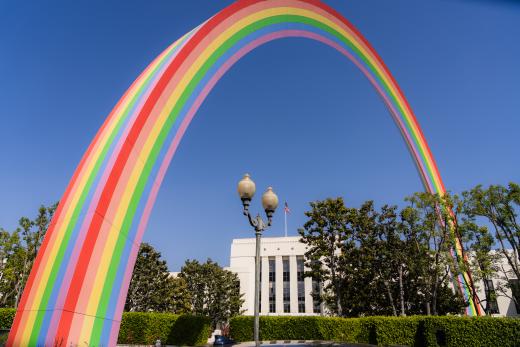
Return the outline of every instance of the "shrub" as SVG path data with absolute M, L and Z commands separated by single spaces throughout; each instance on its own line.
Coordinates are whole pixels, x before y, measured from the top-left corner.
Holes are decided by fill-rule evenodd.
M 12 325 L 16 311 L 16 309 L 12 308 L 0 308 L 0 346 L 4 346 L 7 340 L 9 330 Z
M 425 345 L 428 346 L 520 346 L 520 319 L 516 318 L 473 317 L 451 317 L 424 317 Z
M 290 339 L 303 340 L 321 340 L 352 341 L 357 340 L 361 332 L 360 325 L 361 321 L 357 319 L 347 319 L 330 317 L 288 316 L 273 316 L 265 317 L 260 317 L 260 340 Z M 237 341 L 251 341 L 253 338 L 253 317 L 249 316 L 239 316 L 231 319 L 230 326 L 230 334 L 233 339 Z
M 422 340 L 423 331 L 422 327 L 423 317 L 412 316 L 410 317 L 366 317 L 369 331 L 371 332 L 369 342 L 378 345 L 391 345 L 389 344 L 409 346 L 420 345 Z
M 0 329 L 10 329 L 10 326 L 11 327 L 16 313 L 16 309 L 12 308 L 0 308 Z
M 123 344 L 142 344 L 149 345 L 154 344 L 157 339 L 160 339 L 163 344 L 176 345 L 188 345 L 193 346 L 206 344 L 210 333 L 210 322 L 209 318 L 189 315 L 178 315 L 166 313 L 144 312 L 124 312 L 122 319 L 118 339 L 118 343 Z
M 260 317 L 260 339 L 265 341 L 270 340 L 324 340 L 355 343 L 369 343 L 379 345 L 394 345 L 434 347 L 441 346 L 520 346 L 520 319 L 510 318 L 476 317 L 454 317 L 450 316 L 434 317 L 429 316 L 342 318 L 324 317 L 286 316 L 276 317 Z M 232 318 L 230 324 L 230 336 L 237 341 L 251 341 L 253 337 L 253 317 L 246 316 Z
M 122 318 L 118 338 L 118 343 L 123 344 L 145 344 L 149 339 L 153 339 L 153 335 L 151 338 L 147 333 L 147 329 L 149 325 L 149 314 L 138 312 L 124 312 Z
M 186 315 L 180 315 L 173 326 L 168 339 L 166 343 L 173 345 L 189 345 L 193 346 L 198 345 L 206 345 L 208 338 L 211 334 L 212 331 L 211 326 L 211 321 L 209 317 Z

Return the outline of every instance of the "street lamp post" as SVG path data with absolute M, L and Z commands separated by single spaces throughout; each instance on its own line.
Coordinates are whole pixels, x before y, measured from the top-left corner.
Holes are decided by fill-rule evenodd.
M 254 338 L 256 347 L 260 346 L 259 337 L 259 314 L 260 270 L 260 239 L 263 231 L 272 225 L 272 217 L 278 205 L 278 196 L 273 192 L 272 187 L 268 187 L 268 188 L 262 197 L 262 204 L 267 217 L 267 224 L 258 213 L 256 217 L 252 216 L 249 210 L 251 200 L 256 190 L 255 184 L 251 179 L 249 175 L 245 174 L 241 181 L 238 184 L 238 192 L 243 204 L 243 214 L 248 218 L 250 225 L 255 229 L 256 242 L 255 265 L 255 282 L 254 305 Z

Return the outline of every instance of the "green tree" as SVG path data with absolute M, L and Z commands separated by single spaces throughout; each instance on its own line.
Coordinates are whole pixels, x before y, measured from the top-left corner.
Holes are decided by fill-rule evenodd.
M 161 259 L 161 253 L 154 249 L 154 247 L 147 243 L 142 243 L 140 247 L 134 268 L 129 288 L 125 305 L 125 310 L 130 311 L 145 312 L 149 311 L 183 313 L 190 311 L 188 303 L 189 293 L 183 280 L 179 279 L 175 279 L 170 276 L 166 262 Z
M 482 226 L 477 223 L 475 216 L 469 215 L 465 212 L 466 201 L 458 199 L 457 204 L 454 208 L 455 230 L 459 236 L 462 243 L 465 254 L 465 261 L 459 263 L 460 270 L 470 274 L 471 280 L 465 282 L 472 290 L 474 301 L 486 314 L 491 314 L 490 309 L 490 300 L 495 300 L 495 297 L 487 297 L 487 293 L 484 290 L 484 296 L 479 295 L 480 291 L 480 284 L 487 280 L 499 280 L 498 273 L 502 257 L 500 253 L 493 250 L 494 243 L 494 239 L 486 226 Z
M 465 303 L 449 286 L 450 274 L 453 264 L 448 252 L 452 244 L 452 230 L 439 220 L 440 215 L 445 223 L 453 216 L 449 212 L 439 214 L 440 204 L 448 204 L 451 200 L 427 193 L 418 193 L 408 199 L 409 205 L 400 211 L 394 206 L 385 205 L 377 211 L 372 201 L 365 202 L 358 208 L 346 208 L 342 198 L 311 202 L 312 210 L 305 213 L 308 219 L 303 228 L 299 230 L 301 240 L 308 247 L 305 256 L 308 269 L 306 275 L 324 282 L 323 293 L 313 293 L 314 298 L 325 302 L 331 314 L 343 316 L 391 315 L 460 313 Z
M 396 212 L 396 207 L 384 206 L 380 213 L 376 211 L 372 201 L 367 201 L 359 208 L 347 208 L 341 198 L 311 202 L 312 210 L 305 213 L 308 219 L 303 228 L 299 230 L 301 241 L 307 245 L 305 256 L 308 269 L 306 275 L 325 283 L 321 293 L 313 293 L 313 300 L 324 301 L 332 314 L 349 317 L 364 315 L 380 315 L 397 314 L 396 301 L 399 296 L 395 286 L 399 261 L 395 254 L 398 243 Z
M 2 229 L 0 232 L 0 255 L 2 258 L 0 288 L 1 297 L 0 301 L 0 305 L 6 307 L 17 307 L 30 272 L 35 260 L 37 254 L 55 211 L 58 204 L 55 204 L 48 207 L 41 206 L 34 220 L 24 217 L 20 218 L 19 222 L 19 226 L 14 232 L 10 233 Z
M 189 292 L 187 284 L 185 279 L 181 277 L 176 277 L 171 279 L 170 284 L 170 291 L 172 306 L 170 311 L 178 314 L 191 313 L 191 293 Z
M 0 307 L 15 307 L 16 302 L 16 298 L 23 269 L 24 259 L 26 259 L 26 251 L 22 244 L 22 241 L 20 237 L 20 232 L 18 229 L 11 233 L 3 229 L 0 229 L 0 255 L 2 260 L 0 263 L 1 272 L 0 277 Z
M 386 251 L 388 239 L 394 233 L 392 225 L 390 209 L 386 205 L 381 214 L 375 209 L 373 201 L 367 201 L 358 208 L 351 208 L 347 222 L 347 228 L 352 230 L 353 242 L 349 252 L 342 257 L 343 261 L 341 269 L 344 273 L 344 285 L 350 289 L 342 294 L 342 303 L 345 316 L 376 315 L 397 315 L 395 301 L 397 297 L 394 284 L 395 268 L 389 261 L 393 255 Z
M 479 246 L 480 256 L 488 254 L 484 259 L 479 261 L 479 265 L 484 265 L 483 271 L 484 275 L 490 276 L 488 272 L 494 270 L 498 267 L 501 275 L 496 289 L 501 295 L 506 296 L 514 300 L 517 305 L 519 304 L 520 288 L 514 287 L 511 278 L 520 278 L 520 226 L 517 219 L 520 207 L 520 186 L 515 183 L 510 183 L 507 187 L 499 185 L 490 185 L 487 189 L 479 185 L 469 191 L 463 192 L 465 213 L 471 218 L 479 217 L 488 221 L 494 232 L 494 238 L 498 244 L 498 251 L 494 255 L 498 255 L 506 259 L 508 267 L 498 266 L 499 261 L 493 261 L 493 254 L 490 250 L 493 241 L 487 233 L 479 242 Z
M 382 282 L 386 290 L 388 301 L 388 306 L 391 306 L 393 316 L 402 315 L 406 315 L 404 296 L 404 279 L 407 260 L 405 244 L 400 237 L 399 232 L 397 214 L 397 206 L 392 206 L 384 205 L 381 209 L 380 213 L 375 214 L 376 219 L 376 223 L 375 231 L 377 236 L 377 240 L 375 244 L 375 253 L 376 261 L 374 265 L 378 270 L 378 277 Z
M 460 205 L 457 198 L 447 194 L 443 195 L 420 192 L 405 199 L 409 205 L 401 212 L 401 228 L 403 234 L 412 248 L 410 253 L 413 257 L 410 265 L 417 279 L 417 293 L 419 301 L 424 304 L 424 313 L 436 315 L 441 313 L 439 309 L 439 301 L 441 293 L 445 296 L 449 294 L 444 290 L 448 285 L 451 274 L 458 274 L 463 263 L 463 259 L 456 261 L 452 259 L 450 251 L 455 247 L 454 236 L 459 235 L 462 231 L 458 222 L 455 205 Z M 461 303 L 460 294 L 452 292 L 452 299 L 443 297 L 444 302 L 451 300 L 455 313 L 460 313 L 459 309 Z
M 185 280 L 188 290 L 191 294 L 190 300 L 192 313 L 211 317 L 213 327 L 217 327 L 225 323 L 231 318 L 242 313 L 241 308 L 244 301 L 240 292 L 240 282 L 236 274 L 224 269 L 210 259 L 204 263 L 200 263 L 196 260 L 187 260 L 181 270 L 179 277 Z
M 342 268 L 350 266 L 350 262 L 345 257 L 354 247 L 353 230 L 349 228 L 348 223 L 351 212 L 345 205 L 343 199 L 341 197 L 334 199 L 329 198 L 323 201 L 310 202 L 311 210 L 306 212 L 307 222 L 298 231 L 301 237 L 301 242 L 306 244 L 308 248 L 305 254 L 306 265 L 309 269 L 305 275 L 325 284 L 321 295 L 314 294 L 315 300 L 324 301 L 329 309 L 335 314 L 343 316 L 341 297 L 345 292 L 345 272 Z

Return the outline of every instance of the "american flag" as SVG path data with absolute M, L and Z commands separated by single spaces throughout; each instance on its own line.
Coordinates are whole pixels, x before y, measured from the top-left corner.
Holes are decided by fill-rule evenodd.
M 284 211 L 286 214 L 291 212 L 287 203 L 288 202 L 285 202 Z

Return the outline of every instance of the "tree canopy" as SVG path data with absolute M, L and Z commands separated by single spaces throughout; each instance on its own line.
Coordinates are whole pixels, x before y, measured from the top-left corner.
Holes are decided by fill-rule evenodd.
M 30 272 L 43 239 L 46 233 L 57 206 L 57 203 L 48 207 L 42 206 L 38 209 L 38 213 L 34 219 L 23 217 L 19 219 L 18 227 L 14 231 L 10 232 L 0 227 L 0 270 L 0 307 L 17 307 Z
M 242 313 L 241 307 L 244 301 L 240 292 L 240 282 L 236 274 L 224 269 L 210 259 L 208 259 L 205 263 L 201 263 L 196 260 L 187 260 L 178 277 L 185 280 L 188 290 L 191 294 L 190 300 L 192 313 L 201 315 L 210 316 L 214 328 L 226 322 L 231 318 Z
M 187 260 L 176 278 L 171 276 L 165 261 L 161 259 L 161 254 L 147 243 L 142 243 L 137 258 L 127 296 L 125 310 L 145 312 L 149 311 L 183 313 L 188 313 L 207 316 L 211 318 L 214 327 L 227 321 L 232 317 L 241 313 L 241 307 L 244 301 L 240 292 L 240 285 L 237 275 L 220 267 L 217 263 L 209 259 L 204 263 L 200 263 L 196 260 Z
M 125 311 L 147 312 L 149 311 L 183 313 L 190 312 L 190 293 L 187 288 L 186 283 L 183 279 L 176 279 L 171 276 L 165 261 L 161 259 L 161 254 L 157 251 L 148 243 L 142 243 L 139 250 L 128 291 L 125 307 Z
M 487 313 L 494 294 L 487 291 L 483 297 L 479 297 L 479 287 L 484 280 L 496 280 L 501 295 L 508 295 L 516 301 L 520 293 L 516 293 L 515 282 L 510 278 L 518 278 L 518 224 L 516 220 L 519 204 L 518 185 L 510 184 L 508 188 L 494 185 L 485 190 L 479 186 L 461 196 L 447 193 L 443 196 L 427 193 L 416 193 L 406 199 L 403 207 L 384 205 L 378 210 L 370 200 L 357 207 L 346 207 L 342 198 L 311 202 L 309 211 L 305 213 L 308 219 L 300 231 L 301 241 L 307 245 L 306 260 L 306 275 L 324 283 L 323 290 L 312 295 L 316 300 L 325 302 L 330 314 L 344 316 L 434 314 L 461 313 L 469 303 L 464 301 L 457 282 L 458 273 L 469 270 L 472 274 L 467 283 L 474 293 L 474 299 Z M 465 247 L 462 256 L 453 258 L 450 252 L 455 246 L 454 236 L 459 237 Z M 478 216 L 487 218 L 494 227 L 494 236 L 489 232 L 487 227 L 477 220 Z M 509 270 L 500 267 L 502 257 L 508 260 Z

